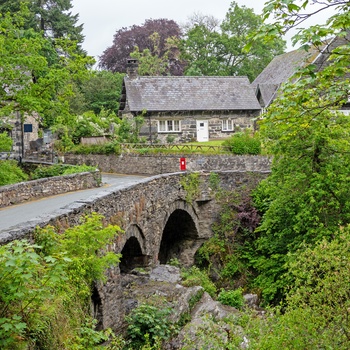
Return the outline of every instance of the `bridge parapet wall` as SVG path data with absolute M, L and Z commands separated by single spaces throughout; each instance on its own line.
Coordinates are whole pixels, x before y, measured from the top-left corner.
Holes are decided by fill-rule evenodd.
M 186 200 L 186 192 L 181 183 L 181 179 L 187 173 L 177 173 L 158 175 L 142 180 L 136 184 L 117 189 L 110 188 L 102 189 L 100 193 L 91 197 L 84 201 L 76 202 L 49 215 L 39 217 L 0 234 L 0 245 L 16 239 L 30 238 L 36 227 L 43 227 L 47 225 L 52 225 L 62 230 L 80 224 L 82 216 L 95 211 L 106 217 L 107 221 L 121 226 L 126 232 L 131 225 L 137 225 L 146 236 L 145 254 L 151 255 L 153 247 L 158 246 L 160 241 L 165 222 L 174 203 L 181 209 L 194 212 L 197 218 L 202 237 L 208 237 L 211 223 L 216 215 L 214 193 L 209 191 L 210 173 L 200 173 L 201 189 L 199 196 L 190 203 Z M 268 172 L 234 172 L 217 172 L 220 178 L 220 186 L 229 190 L 237 190 L 251 181 L 258 181 L 262 178 L 267 176 Z M 120 241 L 117 245 L 122 244 L 123 237 Z M 204 194 L 205 198 L 201 198 Z
M 83 164 L 95 166 L 104 172 L 131 174 L 157 175 L 157 174 L 178 172 L 180 169 L 180 159 L 181 155 L 149 155 L 123 154 L 119 156 L 115 155 L 87 155 L 65 154 L 65 162 L 71 164 L 79 165 Z M 246 155 L 242 156 L 230 155 L 207 155 L 192 154 L 183 156 L 186 160 L 187 171 L 223 171 L 227 170 L 236 171 L 269 171 L 271 166 L 271 158 L 264 156 L 252 156 Z
M 18 183 L 13 185 L 1 186 L 0 189 L 0 208 L 21 203 L 32 200 L 63 193 L 91 188 L 100 186 L 101 182 L 101 175 L 99 171 L 94 172 L 86 172 L 77 174 L 73 174 L 61 176 L 57 176 L 24 182 Z

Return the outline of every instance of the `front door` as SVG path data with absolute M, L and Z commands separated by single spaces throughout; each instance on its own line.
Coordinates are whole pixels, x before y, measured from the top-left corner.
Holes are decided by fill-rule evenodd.
M 197 141 L 200 142 L 204 142 L 209 140 L 209 134 L 208 125 L 208 121 L 206 120 L 198 120 L 196 121 L 197 133 Z

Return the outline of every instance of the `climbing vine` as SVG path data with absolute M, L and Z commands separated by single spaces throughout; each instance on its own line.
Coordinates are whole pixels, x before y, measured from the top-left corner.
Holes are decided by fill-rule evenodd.
M 199 173 L 191 173 L 181 177 L 180 183 L 186 192 L 186 196 L 185 198 L 187 203 L 191 203 L 194 199 L 199 193 L 199 188 L 200 182 Z

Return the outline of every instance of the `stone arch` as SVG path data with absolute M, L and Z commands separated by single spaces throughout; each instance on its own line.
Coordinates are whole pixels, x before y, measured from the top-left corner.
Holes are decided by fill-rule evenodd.
M 96 329 L 97 330 L 102 330 L 103 328 L 103 311 L 102 302 L 99 291 L 96 285 L 94 285 L 91 296 L 92 307 L 93 313 L 93 318 L 97 320 Z
M 170 260 L 175 258 L 179 260 L 182 265 L 189 266 L 193 264 L 194 255 L 199 246 L 202 244 L 203 240 L 199 238 L 198 219 L 192 207 L 185 202 L 177 201 L 172 205 L 166 218 L 159 249 L 158 259 L 161 264 L 167 264 Z
M 145 244 L 145 238 L 143 234 L 141 229 L 136 225 L 131 225 L 127 230 L 123 238 L 123 245 L 121 251 L 122 256 L 119 264 L 120 272 L 123 273 L 128 273 L 133 269 L 137 267 L 142 267 L 147 266 L 149 261 L 148 256 L 144 254 L 145 250 L 144 246 Z

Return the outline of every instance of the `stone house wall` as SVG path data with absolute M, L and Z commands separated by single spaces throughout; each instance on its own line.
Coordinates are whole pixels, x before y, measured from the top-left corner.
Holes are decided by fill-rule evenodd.
M 153 141 L 156 141 L 161 143 L 165 143 L 169 142 L 168 137 L 172 138 L 172 143 L 196 141 L 197 137 L 197 131 L 196 120 L 208 120 L 209 139 L 220 139 L 229 137 L 236 132 L 246 128 L 255 128 L 255 119 L 259 116 L 260 111 L 251 112 L 241 111 L 236 111 L 238 112 L 233 114 L 219 113 L 213 113 L 191 114 L 181 113 L 181 115 L 166 114 L 158 115 L 153 115 L 150 117 L 145 117 L 145 122 L 141 130 L 140 135 L 150 141 L 150 133 Z M 179 120 L 181 124 L 181 131 L 177 132 L 158 132 L 158 122 L 161 120 Z M 231 120 L 234 126 L 232 131 L 222 131 L 222 120 L 227 119 Z M 122 118 L 131 118 L 131 114 L 125 114 Z

